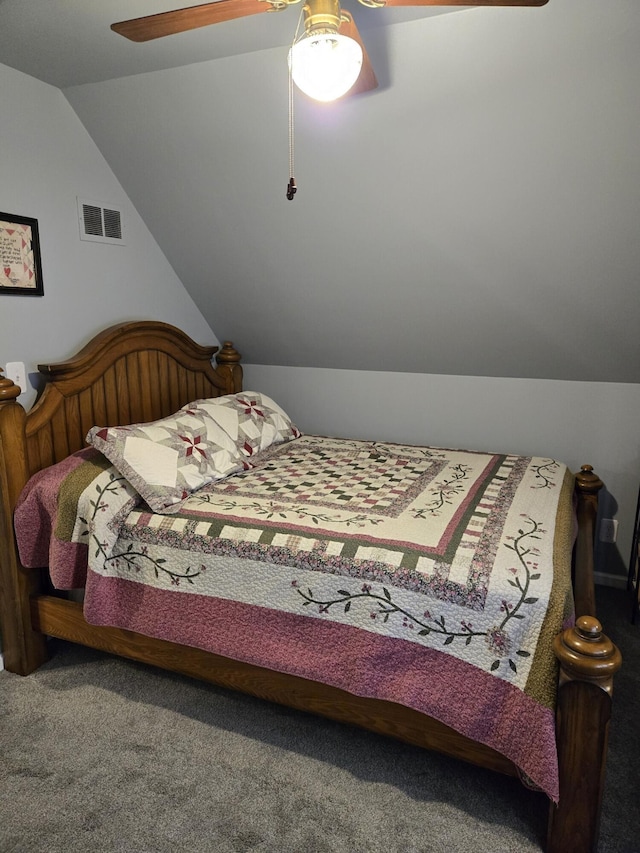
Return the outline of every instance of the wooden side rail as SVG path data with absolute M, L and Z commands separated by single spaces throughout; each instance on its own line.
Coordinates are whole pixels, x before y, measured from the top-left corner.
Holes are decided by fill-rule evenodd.
M 44 634 L 77 643 L 179 673 L 293 708 L 353 725 L 427 749 L 436 751 L 511 776 L 518 776 L 517 768 L 506 757 L 490 748 L 460 735 L 447 726 L 412 709 L 387 701 L 351 694 L 338 688 L 220 656 L 194 647 L 183 646 L 164 640 L 144 636 L 124 629 L 89 625 L 85 620 L 79 603 L 43 594 L 31 604 L 33 625 Z

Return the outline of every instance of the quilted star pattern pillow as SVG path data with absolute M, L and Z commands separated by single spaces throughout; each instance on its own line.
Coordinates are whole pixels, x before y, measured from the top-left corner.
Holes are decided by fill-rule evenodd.
M 196 401 L 183 408 L 195 415 L 205 415 L 213 420 L 226 432 L 240 452 L 246 456 L 250 457 L 274 444 L 284 443 L 300 436 L 301 433 L 283 409 L 269 397 L 263 393 L 249 391 L 215 398 Z
M 101 452 L 135 488 L 153 511 L 160 513 L 175 513 L 191 493 L 207 483 L 224 478 L 250 466 L 228 434 L 211 418 L 182 410 L 175 414 L 154 422 L 114 427 L 92 427 L 86 438 L 87 442 Z

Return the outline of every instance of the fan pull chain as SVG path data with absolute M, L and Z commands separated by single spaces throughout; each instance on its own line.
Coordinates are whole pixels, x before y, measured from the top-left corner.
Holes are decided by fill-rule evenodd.
M 290 178 L 288 183 L 286 196 L 288 200 L 293 200 L 294 196 L 297 191 L 296 183 L 294 175 L 294 112 L 293 83 L 291 69 L 289 69 L 289 104 L 288 127 L 289 155 L 289 168 Z
M 291 63 L 289 63 L 288 76 L 288 134 L 289 156 L 289 172 L 290 176 L 286 194 L 287 200 L 293 200 L 297 189 L 294 173 L 294 85 L 293 81 Z M 302 8 L 299 15 L 296 30 L 292 44 L 295 45 L 299 38 L 302 23 L 303 19 L 304 9 Z

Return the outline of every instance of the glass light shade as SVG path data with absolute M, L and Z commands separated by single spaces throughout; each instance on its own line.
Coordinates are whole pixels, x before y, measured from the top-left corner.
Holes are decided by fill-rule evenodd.
M 357 80 L 362 66 L 362 49 L 358 43 L 349 37 L 331 33 L 306 35 L 293 46 L 289 54 L 289 64 L 294 82 L 299 88 L 313 99 L 321 101 L 333 101 L 348 92 Z

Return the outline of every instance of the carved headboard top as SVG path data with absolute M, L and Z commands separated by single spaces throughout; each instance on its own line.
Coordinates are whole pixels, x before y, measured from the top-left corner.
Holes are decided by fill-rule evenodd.
M 21 455 L 26 459 L 26 473 L 30 475 L 82 448 L 88 431 L 94 425 L 119 425 L 151 421 L 171 414 L 190 401 L 240 391 L 242 383 L 240 355 L 228 341 L 222 348 L 199 345 L 176 326 L 156 321 L 136 321 L 115 325 L 101 332 L 74 356 L 63 362 L 38 365 L 47 382 L 43 391 L 33 408 L 26 414 L 12 398 L 16 396 L 9 380 L 4 380 L 0 405 L 16 408 L 10 428 L 8 418 L 3 419 L 10 434 L 2 436 L 6 448 L 12 446 L 12 456 Z M 216 353 L 217 367 L 211 362 Z

